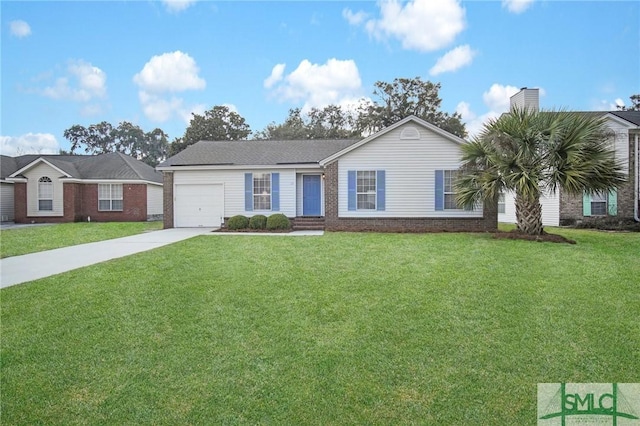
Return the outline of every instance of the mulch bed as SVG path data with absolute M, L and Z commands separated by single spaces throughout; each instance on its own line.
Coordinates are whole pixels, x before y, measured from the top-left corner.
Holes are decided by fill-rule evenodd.
M 502 239 L 523 240 L 543 242 L 565 243 L 572 244 L 576 244 L 576 241 L 557 234 L 550 234 L 545 232 L 541 235 L 533 235 L 525 234 L 517 230 L 515 230 L 508 232 L 499 232 L 493 233 L 493 239 Z

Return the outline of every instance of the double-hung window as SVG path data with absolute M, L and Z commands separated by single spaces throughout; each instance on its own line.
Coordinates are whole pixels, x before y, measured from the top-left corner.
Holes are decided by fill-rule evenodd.
M 123 188 L 122 184 L 98 184 L 98 211 L 123 211 Z
M 357 210 L 376 210 L 377 191 L 376 178 L 376 171 L 357 171 L 356 193 L 357 197 Z
M 591 215 L 596 216 L 603 216 L 607 215 L 607 194 L 602 192 L 595 192 L 591 197 Z
M 271 173 L 257 173 L 253 175 L 253 210 L 271 210 L 272 206 L 271 199 L 272 188 L 271 187 Z
M 39 179 L 38 184 L 38 211 L 53 211 L 53 185 L 52 180 L 48 177 L 44 176 Z
M 444 170 L 444 175 L 443 173 L 444 181 L 443 195 L 444 197 L 444 209 L 447 210 L 460 209 L 460 207 L 456 201 L 455 197 L 456 197 L 454 186 L 455 180 L 457 179 L 459 172 L 456 170 Z
M 505 197 L 505 193 L 501 192 L 498 196 L 498 202 L 497 206 L 498 210 L 498 213 L 505 213 L 506 209 Z
M 347 207 L 349 211 L 361 211 L 368 212 L 373 210 L 378 211 L 385 211 L 386 207 L 386 174 L 385 170 L 363 170 L 359 171 L 353 170 L 348 170 L 347 175 L 347 199 L 348 197 Z
M 617 216 L 617 189 L 611 189 L 613 190 L 597 192 L 591 194 L 586 192 L 583 195 L 583 216 Z

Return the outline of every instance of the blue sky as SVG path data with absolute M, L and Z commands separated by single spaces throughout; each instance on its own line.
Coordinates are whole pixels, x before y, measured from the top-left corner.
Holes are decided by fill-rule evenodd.
M 509 96 L 522 86 L 541 88 L 541 107 L 580 110 L 612 110 L 620 103 L 629 104 L 629 96 L 640 92 L 640 4 L 636 1 L 474 1 L 436 0 L 342 2 L 338 1 L 142 1 L 1 1 L 1 103 L 0 144 L 2 154 L 53 153 L 70 148 L 63 131 L 76 124 L 134 122 L 147 132 L 157 127 L 168 133 L 170 140 L 182 136 L 192 112 L 201 113 L 215 105 L 228 105 L 244 117 L 255 133 L 271 122 L 282 123 L 292 107 L 320 107 L 332 103 L 350 107 L 373 96 L 374 82 L 416 76 L 441 84 L 442 110 L 461 113 L 471 133 L 478 130 L 486 119 L 507 110 Z

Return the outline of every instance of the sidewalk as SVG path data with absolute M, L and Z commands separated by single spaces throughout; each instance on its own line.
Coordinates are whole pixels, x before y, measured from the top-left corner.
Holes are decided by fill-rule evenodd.
M 126 237 L 68 247 L 47 251 L 0 259 L 0 288 L 6 287 L 50 276 L 86 266 L 164 246 L 199 235 L 210 234 L 213 229 L 207 228 L 173 228 Z

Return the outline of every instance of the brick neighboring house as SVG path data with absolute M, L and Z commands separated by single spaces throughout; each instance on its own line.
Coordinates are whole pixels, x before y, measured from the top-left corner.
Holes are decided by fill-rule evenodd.
M 2 189 L 3 221 L 8 220 L 18 223 L 49 223 L 85 221 L 89 220 L 98 222 L 123 221 L 143 221 L 162 218 L 162 175 L 146 164 L 131 157 L 120 153 L 108 153 L 95 156 L 77 155 L 26 155 L 15 157 L 2 156 Z M 4 209 L 5 205 L 13 205 L 13 215 L 9 209 Z
M 329 230 L 423 231 L 494 231 L 497 227 L 497 206 L 490 203 L 471 210 L 460 209 L 455 203 L 452 182 L 460 163 L 460 147 L 465 141 L 427 122 L 412 116 L 362 140 L 234 141 L 201 141 L 165 161 L 156 168 L 164 173 L 164 227 L 220 227 L 231 216 L 282 213 L 294 220 L 294 227 L 309 222 Z
M 639 221 L 638 214 L 640 207 L 639 163 L 640 119 L 640 111 L 588 111 L 581 114 L 605 117 L 607 125 L 613 134 L 611 142 L 615 150 L 617 159 L 624 165 L 624 171 L 628 177 L 627 182 L 610 193 L 591 195 L 586 193 L 581 196 L 573 196 L 560 189 L 554 194 L 547 192 L 542 195 L 541 199 L 543 224 L 549 226 L 558 226 L 573 225 L 585 222 L 610 221 Z M 538 89 L 524 88 L 511 98 L 511 106 L 539 109 Z M 514 195 L 509 192 L 501 196 L 498 207 L 498 218 L 499 222 L 516 223 Z

